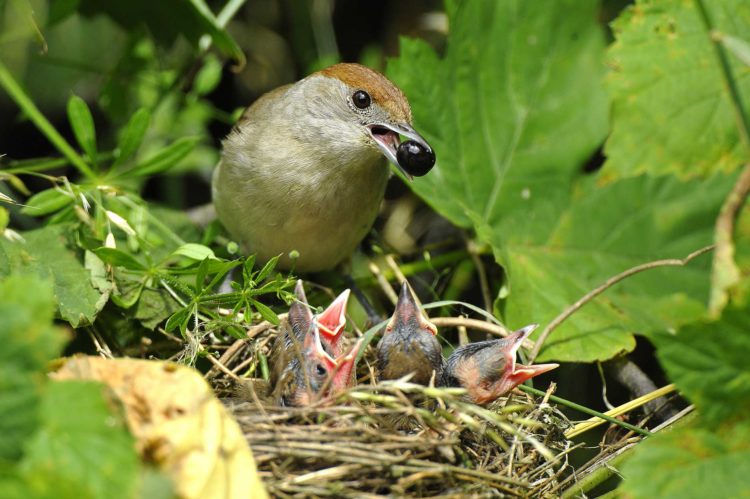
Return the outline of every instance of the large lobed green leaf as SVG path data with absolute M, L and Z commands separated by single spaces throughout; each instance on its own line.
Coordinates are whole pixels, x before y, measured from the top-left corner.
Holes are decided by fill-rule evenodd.
M 657 354 L 670 379 L 675 382 L 685 396 L 696 404 L 704 420 L 713 426 L 727 419 L 747 417 L 750 412 L 750 321 L 750 309 L 730 307 L 726 309 L 719 320 L 699 323 L 683 328 L 675 335 L 660 335 L 654 338 L 658 347 Z
M 624 466 L 622 472 L 624 476 L 623 488 L 628 497 L 636 499 L 674 499 L 741 498 L 750 496 L 750 427 L 746 423 L 718 428 L 716 432 L 703 428 L 684 428 L 651 438 L 639 445 L 636 454 Z
M 637 447 L 635 455 L 624 466 L 624 489 L 636 498 L 658 497 L 662 498 L 747 497 L 750 493 L 750 368 L 747 360 L 750 356 L 750 308 L 733 306 L 725 309 L 721 319 L 689 325 L 673 335 L 662 334 L 655 337 L 658 357 L 671 380 L 675 382 L 682 393 L 696 406 L 699 418 L 697 424 L 651 438 Z
M 596 22 L 597 2 L 593 0 L 485 1 L 447 2 L 450 31 L 445 57 L 439 58 L 424 41 L 403 39 L 400 57 L 388 63 L 388 75 L 404 90 L 412 105 L 416 127 L 428 140 L 436 152 L 437 164 L 430 174 L 413 182 L 412 188 L 438 211 L 458 225 L 470 226 L 473 217 L 491 225 L 514 215 L 536 220 L 555 220 L 555 206 L 566 203 L 570 182 L 581 164 L 603 140 L 607 131 L 606 97 L 601 82 L 604 44 L 602 31 Z
M 27 486 L 34 496 L 44 497 L 133 498 L 138 486 L 140 463 L 133 439 L 126 427 L 122 415 L 107 401 L 106 387 L 98 383 L 83 381 L 63 381 L 50 383 L 42 400 L 40 429 L 27 444 L 25 457 L 19 468 L 20 474 L 25 477 Z
M 109 293 L 100 293 L 92 282 L 92 276 L 90 270 L 86 268 L 69 241 L 68 235 L 71 231 L 69 225 L 52 225 L 36 230 L 23 233 L 23 241 L 8 241 L 0 237 L 0 261 L 0 275 L 10 273 L 32 273 L 52 279 L 60 315 L 74 327 L 93 322 L 97 313 L 105 306 Z
M 53 324 L 55 305 L 52 282 L 32 274 L 16 274 L 0 280 L 0 412 L 0 498 L 129 498 L 136 497 L 139 490 L 143 497 L 170 497 L 170 490 L 157 490 L 166 481 L 162 476 L 142 467 L 131 436 L 127 430 L 119 407 L 112 402 L 105 386 L 97 383 L 77 381 L 49 381 L 45 371 L 48 363 L 59 355 L 65 340 L 64 332 Z
M 733 179 L 718 175 L 701 182 L 682 182 L 672 177 L 655 178 L 642 176 L 602 187 L 582 186 L 580 195 L 563 211 L 555 226 L 530 226 L 528 242 L 518 241 L 510 236 L 505 241 L 494 227 L 479 230 L 496 248 L 510 275 L 511 294 L 505 304 L 504 315 L 513 326 L 534 322 L 547 323 L 575 301 L 604 282 L 608 278 L 634 266 L 665 258 L 683 258 L 695 250 L 711 244 L 714 218 Z M 634 347 L 632 332 L 646 333 L 673 328 L 697 319 L 704 311 L 708 295 L 710 257 L 703 256 L 684 267 L 666 267 L 647 271 L 624 280 L 575 313 L 552 334 L 541 351 L 540 358 L 576 361 L 589 361 L 608 358 Z M 512 234 L 524 234 L 523 227 L 515 227 Z
M 607 161 L 605 169 L 608 179 L 645 173 L 673 173 L 683 176 L 703 175 L 719 170 L 732 171 L 748 160 L 748 151 L 741 145 L 736 111 L 720 69 L 719 59 L 697 8 L 697 2 L 680 0 L 639 0 L 613 23 L 616 39 L 609 52 L 609 62 L 613 70 L 607 78 L 613 101 L 613 130 L 606 146 Z M 704 1 L 714 28 L 724 33 L 747 39 L 750 28 L 750 4 L 745 0 Z M 730 56 L 729 61 L 739 88 L 747 103 L 750 96 L 750 73 L 737 57 Z
M 25 441 L 34 431 L 39 420 L 39 400 L 45 377 L 42 370 L 49 361 L 59 354 L 65 337 L 60 329 L 51 325 L 55 308 L 51 282 L 42 280 L 34 276 L 12 276 L 0 281 L 0 358 L 0 415 L 0 462 L 19 458 Z
M 475 228 L 480 239 L 491 244 L 496 258 L 508 273 L 509 295 L 496 306 L 512 328 L 535 322 L 546 324 L 575 301 L 616 274 L 631 267 L 661 258 L 681 258 L 712 242 L 713 221 L 733 179 L 716 175 L 702 183 L 684 183 L 671 177 L 640 177 L 601 187 L 601 176 L 592 178 L 582 173 L 582 164 L 602 142 L 607 132 L 607 104 L 602 81 L 604 75 L 602 35 L 596 21 L 597 2 L 550 1 L 448 2 L 450 33 L 445 56 L 440 59 L 424 42 L 403 40 L 400 58 L 389 63 L 389 74 L 404 90 L 412 104 L 416 126 L 434 146 L 439 162 L 430 174 L 410 184 L 417 193 L 454 223 Z M 648 332 L 672 328 L 696 319 L 703 312 L 708 293 L 708 259 L 704 257 L 685 268 L 658 269 L 629 279 L 578 311 L 551 335 L 539 358 L 585 362 L 606 359 L 635 347 L 633 332 Z

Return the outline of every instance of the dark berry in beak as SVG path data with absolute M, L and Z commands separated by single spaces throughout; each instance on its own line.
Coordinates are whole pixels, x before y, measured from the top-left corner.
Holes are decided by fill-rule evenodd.
M 397 159 L 400 166 L 409 174 L 415 176 L 422 176 L 426 174 L 431 170 L 435 163 L 436 159 L 434 152 L 429 148 L 424 146 L 418 142 L 413 140 L 408 140 L 403 142 L 398 146 L 397 153 Z

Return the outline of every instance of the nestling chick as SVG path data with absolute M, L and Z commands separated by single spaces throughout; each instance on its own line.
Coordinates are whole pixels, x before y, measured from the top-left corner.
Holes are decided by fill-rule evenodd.
M 295 300 L 290 307 L 286 322 L 282 323 L 279 334 L 272 347 L 269 360 L 272 366 L 270 383 L 272 387 L 276 385 L 282 373 L 287 367 L 291 360 L 301 355 L 301 349 L 306 335 L 315 324 L 320 329 L 321 341 L 325 350 L 334 356 L 339 356 L 343 347 L 341 341 L 346 320 L 345 314 L 348 298 L 350 293 L 348 289 L 341 293 L 321 314 L 313 316 L 305 294 L 302 280 L 298 280 L 295 287 Z
M 380 379 L 397 379 L 412 373 L 411 381 L 427 386 L 434 375 L 435 382 L 439 383 L 442 375 L 444 362 L 441 347 L 436 337 L 437 333 L 437 328 L 425 318 L 414 298 L 408 284 L 404 282 L 401 289 L 395 311 L 377 347 L 377 366 Z
M 528 379 L 558 367 L 558 364 L 523 365 L 516 363 L 516 353 L 525 339 L 536 329 L 537 325 L 533 324 L 525 327 L 504 338 L 467 344 L 456 349 L 447 359 L 443 379 L 443 385 L 461 387 L 467 390 L 469 399 L 480 405 L 485 405 L 497 399 Z
M 297 271 L 317 271 L 330 269 L 350 255 L 372 226 L 382 199 L 389 171 L 385 157 L 409 176 L 426 174 L 434 165 L 435 157 L 429 145 L 413 128 L 410 106 L 400 89 L 382 75 L 359 64 L 338 64 L 313 74 L 294 84 L 279 88 L 261 97 L 247 110 L 223 144 L 222 158 L 213 176 L 213 199 L 219 219 L 248 253 L 255 253 L 261 262 L 281 254 L 280 269 L 294 266 Z M 300 256 L 294 262 L 288 257 L 291 250 L 296 250 Z M 399 134 L 412 140 L 400 144 Z
M 273 400 L 281 406 L 298 407 L 307 406 L 322 398 L 333 395 L 345 389 L 353 384 L 353 375 L 356 358 L 362 343 L 361 338 L 347 354 L 334 358 L 324 350 L 321 340 L 320 331 L 313 322 L 305 337 L 300 357 L 295 356 L 283 371 L 275 386 L 272 394 Z

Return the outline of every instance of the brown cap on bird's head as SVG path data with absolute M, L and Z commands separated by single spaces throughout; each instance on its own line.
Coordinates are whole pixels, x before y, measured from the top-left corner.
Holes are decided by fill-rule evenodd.
M 380 73 L 360 64 L 352 63 L 340 63 L 321 70 L 320 74 L 337 79 L 355 89 L 361 89 L 369 94 L 373 102 L 388 111 L 394 120 L 406 123 L 411 123 L 412 115 L 408 100 L 400 89 Z
M 527 380 L 559 366 L 558 364 L 525 365 L 516 363 L 516 353 L 525 339 L 536 329 L 537 325 L 533 324 L 521 329 L 502 339 L 472 343 L 456 349 L 446 362 L 445 380 L 447 385 L 461 386 L 467 389 L 468 395 L 475 403 L 483 405 L 493 401 Z

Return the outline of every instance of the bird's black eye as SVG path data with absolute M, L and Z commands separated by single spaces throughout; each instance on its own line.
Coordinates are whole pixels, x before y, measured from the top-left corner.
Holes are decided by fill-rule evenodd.
M 364 109 L 370 106 L 371 102 L 370 95 L 366 92 L 362 90 L 358 90 L 352 95 L 353 102 L 356 107 L 360 109 Z
M 327 372 L 325 368 L 322 364 L 317 364 L 315 367 L 315 371 L 317 376 L 321 377 L 325 376 Z

